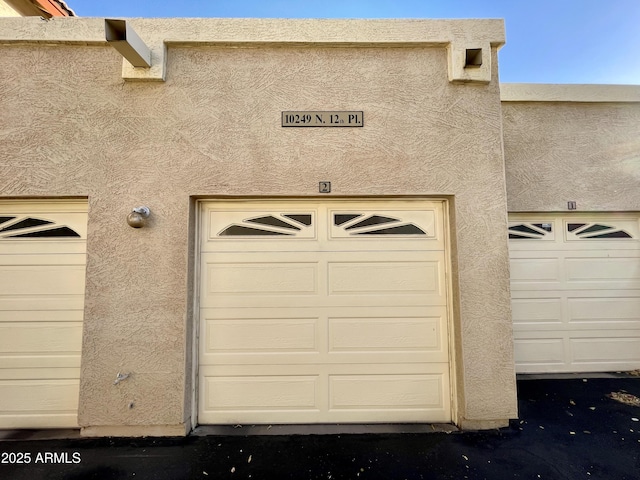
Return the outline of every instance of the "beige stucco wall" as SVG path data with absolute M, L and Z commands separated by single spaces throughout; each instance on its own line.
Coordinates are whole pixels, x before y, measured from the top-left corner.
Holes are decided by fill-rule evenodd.
M 511 327 L 506 230 L 506 201 L 496 49 L 492 49 L 491 83 L 450 83 L 447 45 L 428 43 L 330 45 L 322 44 L 173 45 L 167 49 L 166 82 L 126 82 L 121 77 L 122 57 L 112 48 L 94 43 L 42 45 L 22 42 L 0 44 L 0 91 L 11 93 L 0 98 L 0 191 L 3 197 L 40 196 L 87 196 L 90 205 L 89 216 L 86 303 L 79 420 L 86 434 L 175 434 L 188 428 L 191 411 L 192 286 L 194 198 L 229 196 L 317 196 L 319 181 L 332 181 L 332 196 L 435 196 L 452 200 L 453 266 L 456 356 L 457 423 L 470 428 L 499 426 L 517 415 Z M 365 128 L 281 128 L 280 117 L 282 110 L 364 110 Z M 124 218 L 132 207 L 143 204 L 152 209 L 149 227 L 138 230 L 128 227 Z M 132 374 L 127 380 L 113 385 L 117 372 Z
M 503 85 L 503 126 L 509 212 L 567 211 L 567 201 L 576 201 L 578 211 L 640 211 L 640 94 L 640 86 L 595 86 Z

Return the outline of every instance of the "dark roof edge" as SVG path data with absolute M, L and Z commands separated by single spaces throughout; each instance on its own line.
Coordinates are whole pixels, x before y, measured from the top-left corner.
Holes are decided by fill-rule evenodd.
M 56 3 L 64 10 L 68 13 L 68 16 L 77 16 L 73 10 L 68 6 L 64 0 L 52 0 Z

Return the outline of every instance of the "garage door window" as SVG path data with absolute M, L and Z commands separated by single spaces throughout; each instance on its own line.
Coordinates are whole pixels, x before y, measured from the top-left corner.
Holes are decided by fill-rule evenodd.
M 27 217 L 10 217 L 0 217 L 0 238 L 31 238 L 66 237 L 77 238 L 81 236 L 72 229 L 66 226 L 57 224 L 55 222 L 39 218 Z
M 622 229 L 615 226 L 598 223 L 567 223 L 567 240 L 593 239 L 612 238 L 634 238 L 629 233 Z
M 334 214 L 334 225 L 342 227 L 352 235 L 427 235 L 424 231 L 413 223 L 407 223 L 398 218 L 389 217 L 380 215 L 372 215 L 366 216 L 363 214 Z
M 224 237 L 229 236 L 248 236 L 252 237 L 259 236 L 295 236 L 304 229 L 312 226 L 312 214 L 271 214 L 261 216 L 243 219 L 238 223 L 234 223 L 228 226 L 221 231 L 218 236 Z
M 549 222 L 547 223 L 523 223 L 511 224 L 509 227 L 509 239 L 553 239 L 553 224 Z

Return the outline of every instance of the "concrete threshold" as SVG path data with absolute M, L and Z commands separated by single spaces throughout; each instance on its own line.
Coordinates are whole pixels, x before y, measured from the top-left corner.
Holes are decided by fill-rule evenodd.
M 296 425 L 205 425 L 196 427 L 189 435 L 201 437 L 210 436 L 283 436 L 294 435 L 385 434 L 424 433 L 449 433 L 460 432 L 454 424 L 308 424 Z M 80 429 L 0 429 L 0 442 L 7 441 L 38 441 L 72 439 L 85 439 L 80 433 Z
M 306 435 L 333 435 L 342 434 L 346 435 L 359 434 L 393 434 L 416 433 L 451 433 L 460 431 L 455 425 L 449 424 L 305 424 L 303 425 L 210 425 L 196 427 L 190 434 L 196 436 L 250 436 L 269 435 L 273 436 Z
M 83 438 L 80 434 L 80 429 L 0 429 L 0 441 L 23 441 L 46 440 L 73 439 L 78 439 Z

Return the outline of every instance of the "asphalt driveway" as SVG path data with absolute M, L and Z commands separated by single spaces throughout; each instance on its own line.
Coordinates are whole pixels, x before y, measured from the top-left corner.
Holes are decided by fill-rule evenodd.
M 184 438 L 162 438 L 124 439 L 120 438 L 36 440 L 27 432 L 4 432 L 4 440 L 0 440 L 0 479 L 20 480 L 59 479 L 334 479 L 573 479 L 640 480 L 640 376 L 614 375 L 607 378 L 592 378 L 577 376 L 561 379 L 527 379 L 518 381 L 520 416 L 509 428 L 484 432 L 444 432 L 299 435 L 290 434 L 246 435 L 250 428 L 236 429 L 233 435 L 194 435 Z

